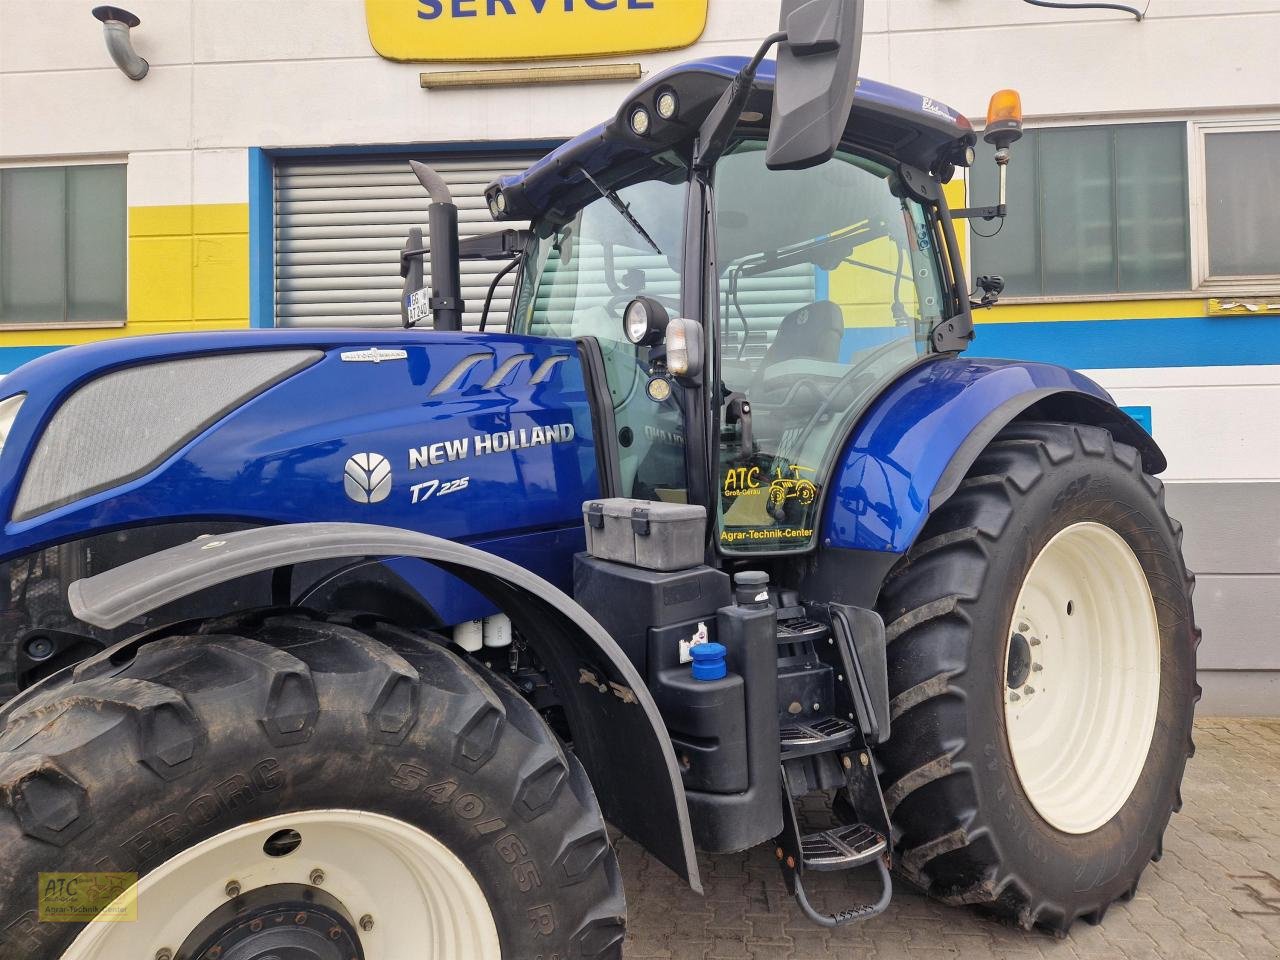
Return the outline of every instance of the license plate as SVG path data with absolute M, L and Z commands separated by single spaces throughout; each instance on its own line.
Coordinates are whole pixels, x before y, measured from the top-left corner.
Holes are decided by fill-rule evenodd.
M 410 322 L 416 323 L 428 318 L 430 311 L 429 304 L 430 294 L 428 289 L 424 288 L 416 291 L 409 295 L 406 300 L 407 315 Z

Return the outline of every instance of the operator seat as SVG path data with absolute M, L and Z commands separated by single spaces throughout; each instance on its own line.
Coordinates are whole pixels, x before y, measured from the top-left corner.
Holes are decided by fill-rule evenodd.
M 838 360 L 845 328 L 843 313 L 835 303 L 826 299 L 816 301 L 789 313 L 782 319 L 775 336 L 764 355 L 755 378 L 757 384 L 762 383 L 770 367 L 781 362 L 796 359 L 812 359 L 834 362 Z

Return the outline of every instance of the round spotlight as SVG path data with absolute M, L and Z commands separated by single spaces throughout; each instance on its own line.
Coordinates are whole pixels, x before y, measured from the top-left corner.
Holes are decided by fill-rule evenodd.
M 491 196 L 488 201 L 488 208 L 492 218 L 496 220 L 500 218 L 501 214 L 496 197 Z
M 650 116 L 648 110 L 641 106 L 637 106 L 632 110 L 629 120 L 630 126 L 633 132 L 638 136 L 647 136 L 650 129 Z
M 966 146 L 964 154 L 964 163 L 966 166 L 970 166 L 976 161 L 976 152 L 974 146 Z
M 672 391 L 670 381 L 663 377 L 653 377 L 648 381 L 646 391 L 649 398 L 655 402 L 663 402 L 670 398 Z
M 507 199 L 504 192 L 498 191 L 495 196 L 496 206 L 500 214 L 505 214 L 507 210 Z
M 678 99 L 673 89 L 660 92 L 655 102 L 656 110 L 660 118 L 664 120 L 670 120 L 676 116 L 678 109 Z
M 646 345 L 651 346 L 660 342 L 669 320 L 669 315 L 663 306 L 653 298 L 641 296 L 634 299 L 628 304 L 624 314 L 624 333 L 628 341 L 638 346 Z

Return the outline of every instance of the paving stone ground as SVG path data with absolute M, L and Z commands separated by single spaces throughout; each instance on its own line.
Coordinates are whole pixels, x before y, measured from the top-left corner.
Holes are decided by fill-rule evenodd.
M 1065 940 L 1022 930 L 928 900 L 898 881 L 893 902 L 885 915 L 831 932 L 809 923 L 786 893 L 770 850 L 757 850 L 741 855 L 700 858 L 706 895 L 701 898 L 629 840 L 619 844 L 630 915 L 625 960 L 728 958 L 764 960 L 932 960 L 936 958 L 997 958 L 1003 960 L 1098 958 L 1158 958 L 1162 960 L 1280 960 L 1280 720 L 1208 719 L 1196 721 L 1197 755 L 1190 762 L 1183 787 L 1184 809 L 1174 815 L 1165 838 L 1163 859 L 1146 869 L 1133 902 L 1115 904 L 1100 927 L 1077 922 Z M 813 875 L 814 899 L 833 907 L 870 888 L 849 873 Z

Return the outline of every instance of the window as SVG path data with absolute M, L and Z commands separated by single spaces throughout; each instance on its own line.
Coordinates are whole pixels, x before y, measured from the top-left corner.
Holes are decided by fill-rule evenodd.
M 1191 288 L 1186 128 L 1181 122 L 1045 128 L 1027 133 L 1012 149 L 1008 188 L 1009 216 L 994 238 L 981 237 L 995 230 L 999 222 L 972 219 L 973 275 L 996 274 L 1005 277 L 1007 297 L 1083 296 L 1101 294 L 1183 291 Z M 970 205 L 989 205 L 997 199 L 997 174 L 990 146 L 979 141 L 979 156 L 970 173 Z
M 125 165 L 94 165 L 0 168 L 0 324 L 50 324 L 124 321 L 126 312 L 126 220 Z
M 1280 195 L 1280 127 L 1263 125 L 1247 126 L 1235 124 L 1202 126 L 1205 203 L 1205 226 L 1206 246 L 1201 265 L 1203 280 L 1210 284 L 1280 276 L 1280 207 L 1275 198 Z
M 687 498 L 684 459 L 684 420 L 675 395 L 660 403 L 650 399 L 645 388 L 649 373 L 649 347 L 638 348 L 625 339 L 622 316 L 629 301 L 641 294 L 661 301 L 672 317 L 680 314 L 684 213 L 687 170 L 677 157 L 657 157 L 658 165 L 666 168 L 665 178 L 646 180 L 617 188 L 617 198 L 630 214 L 625 216 L 608 198 L 596 197 L 564 220 L 548 218 L 534 224 L 534 245 L 527 254 L 513 331 L 557 338 L 595 337 L 604 363 L 605 380 L 613 402 L 622 494 L 640 498 L 683 503 Z

